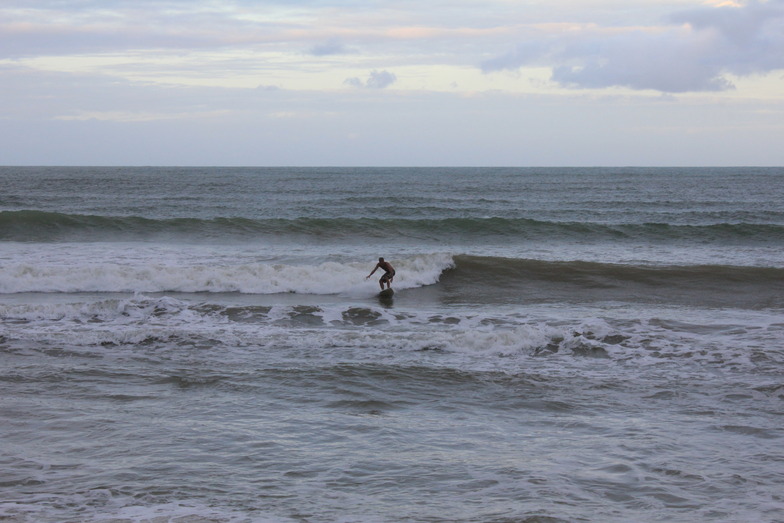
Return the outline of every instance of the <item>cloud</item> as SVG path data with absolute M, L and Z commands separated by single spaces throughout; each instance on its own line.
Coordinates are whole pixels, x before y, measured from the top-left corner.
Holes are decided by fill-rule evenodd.
M 726 74 L 745 75 L 770 72 L 784 67 L 784 0 L 752 1 L 740 7 L 722 4 L 718 7 L 706 7 L 675 13 L 668 17 L 666 26 L 658 28 L 634 28 L 623 30 L 586 25 L 567 31 L 534 34 L 509 52 L 482 63 L 481 68 L 486 73 L 503 70 L 513 70 L 526 66 L 549 66 L 552 71 L 552 80 L 565 86 L 576 88 L 601 88 L 619 86 L 640 90 L 651 89 L 670 93 L 702 91 L 719 91 L 733 88 L 733 84 L 726 78 Z
M 396 75 L 390 72 L 386 71 L 375 71 L 375 70 L 371 72 L 370 77 L 367 81 L 366 85 L 370 88 L 382 89 L 387 87 L 393 84 L 397 80 Z
M 346 79 L 343 84 L 358 88 L 383 89 L 393 84 L 397 79 L 395 74 L 385 70 L 381 71 L 373 70 L 365 82 L 356 77 Z
M 332 28 L 314 24 L 322 8 L 303 6 L 299 7 L 280 2 L 244 2 L 236 0 L 221 2 L 197 0 L 138 0 L 131 2 L 113 0 L 69 2 L 11 0 L 0 4 L 0 58 L 17 58 L 46 55 L 61 56 L 76 53 L 97 53 L 148 50 L 211 50 L 225 48 L 256 48 L 260 46 L 306 42 L 310 45 L 330 38 Z M 315 52 L 335 52 L 334 44 L 330 41 L 314 48 Z
M 713 39 L 714 46 L 710 49 L 710 54 L 706 53 L 706 57 L 719 61 L 726 70 L 732 73 L 742 75 L 766 72 L 784 67 L 784 0 L 773 0 L 765 1 L 753 0 L 741 8 L 728 7 L 716 9 L 703 9 L 686 11 L 674 14 L 670 19 L 675 23 L 686 24 L 694 29 L 697 34 L 710 35 Z
M 315 45 L 310 49 L 309 54 L 316 56 L 324 56 L 345 54 L 349 54 L 354 52 L 353 50 L 346 46 L 336 39 L 331 39 L 324 43 Z

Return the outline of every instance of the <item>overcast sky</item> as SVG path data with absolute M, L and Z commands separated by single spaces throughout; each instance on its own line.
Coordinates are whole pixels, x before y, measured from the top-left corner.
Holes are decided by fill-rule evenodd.
M 89 0 L 0 0 L 0 165 L 436 165 L 537 166 L 606 165 L 784 165 L 784 0 Z

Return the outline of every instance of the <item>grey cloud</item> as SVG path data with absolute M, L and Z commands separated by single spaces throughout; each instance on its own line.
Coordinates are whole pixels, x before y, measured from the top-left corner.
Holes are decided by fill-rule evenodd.
M 348 78 L 344 80 L 344 84 L 352 87 L 359 88 L 363 87 L 364 85 L 360 79 L 356 77 L 351 77 L 353 78 Z
M 273 20 L 265 21 L 246 19 L 237 5 L 181 0 L 138 0 L 132 3 L 108 0 L 104 2 L 95 1 L 73 2 L 36 2 L 28 9 L 18 9 L 11 5 L 0 5 L 0 58 L 20 58 L 41 55 L 57 55 L 124 50 L 163 49 L 191 50 L 261 45 L 280 42 L 293 25 Z
M 375 71 L 375 70 L 371 72 L 370 77 L 367 81 L 367 87 L 372 88 L 382 89 L 387 87 L 393 84 L 397 79 L 396 75 L 390 72 L 386 71 Z
M 397 79 L 395 74 L 385 70 L 381 71 L 373 70 L 370 74 L 369 78 L 364 82 L 360 79 L 356 77 L 346 79 L 343 84 L 358 88 L 382 89 L 388 87 L 394 83 Z
M 766 2 L 753 0 L 743 8 L 700 9 L 681 12 L 669 17 L 673 22 L 689 24 L 701 34 L 707 34 L 714 37 L 714 45 L 708 58 L 719 61 L 727 71 L 740 75 L 766 72 L 784 67 L 784 0 L 770 0 Z
M 608 39 L 593 45 L 594 53 L 578 55 L 578 50 L 571 49 L 572 56 L 581 56 L 578 64 L 566 64 L 553 67 L 552 79 L 561 84 L 572 87 L 599 88 L 614 86 L 622 86 L 634 89 L 650 89 L 672 93 L 694 91 L 715 91 L 731 89 L 733 84 L 721 77 L 722 69 L 721 64 L 711 61 L 702 61 L 699 53 L 695 54 L 690 42 L 682 40 L 679 34 L 668 33 L 656 35 L 631 34 Z
M 548 66 L 552 68 L 552 80 L 566 86 L 577 88 L 597 88 L 621 86 L 637 89 L 651 89 L 663 92 L 715 91 L 731 89 L 734 85 L 723 76 L 728 73 L 739 75 L 770 72 L 784 67 L 784 0 L 771 0 L 767 2 L 753 1 L 743 7 L 701 8 L 673 14 L 668 19 L 672 26 L 662 31 L 635 31 L 608 36 L 594 30 L 526 41 L 519 44 L 510 52 L 480 64 L 483 71 L 513 70 L 525 66 Z
M 318 56 L 324 56 L 344 54 L 348 54 L 354 51 L 337 40 L 334 39 L 327 42 L 313 46 L 309 52 L 311 55 Z

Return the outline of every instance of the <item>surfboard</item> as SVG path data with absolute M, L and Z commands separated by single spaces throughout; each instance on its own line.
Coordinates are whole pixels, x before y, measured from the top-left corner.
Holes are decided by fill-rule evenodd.
M 380 291 L 380 292 L 378 296 L 381 298 L 385 298 L 392 297 L 394 294 L 394 290 L 390 288 Z

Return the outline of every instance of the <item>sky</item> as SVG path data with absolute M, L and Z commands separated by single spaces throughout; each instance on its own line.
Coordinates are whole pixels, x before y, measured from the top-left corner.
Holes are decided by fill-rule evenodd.
M 784 166 L 784 0 L 25 0 L 0 0 L 0 165 L 389 166 Z

